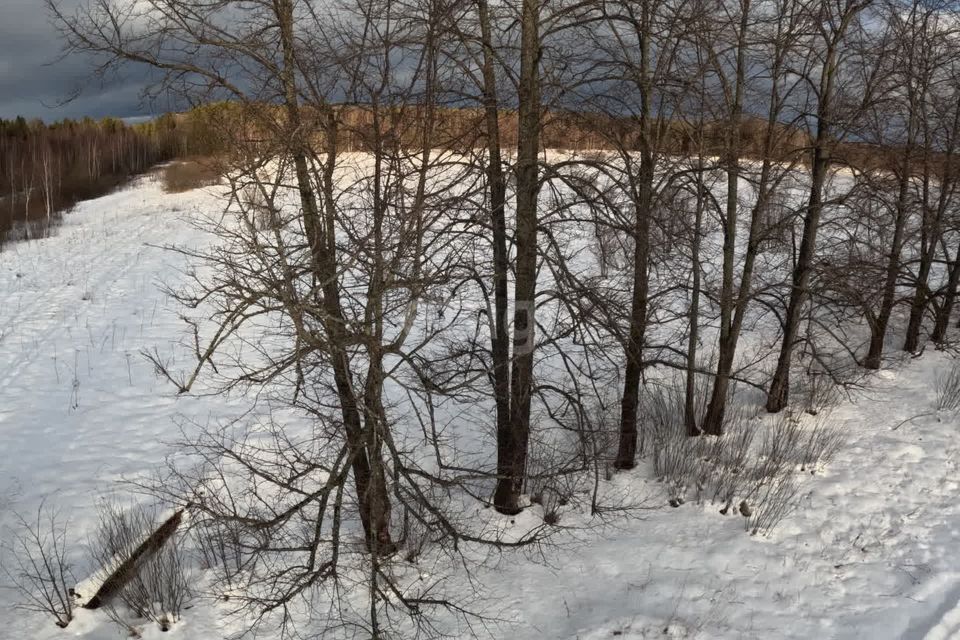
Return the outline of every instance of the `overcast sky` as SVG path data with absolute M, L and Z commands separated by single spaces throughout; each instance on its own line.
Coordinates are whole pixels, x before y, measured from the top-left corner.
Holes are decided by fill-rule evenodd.
M 85 116 L 101 117 L 105 116 L 130 117 L 146 115 L 164 110 L 157 105 L 141 104 L 140 94 L 143 73 L 113 80 L 105 86 L 91 76 L 92 63 L 90 59 L 79 57 L 58 60 L 61 49 L 57 31 L 49 22 L 43 0 L 0 0 L 0 118 L 9 119 L 19 115 L 29 118 L 37 117 L 49 121 L 68 117 L 75 118 Z M 66 105 L 60 104 L 78 89 L 83 89 L 78 97 Z M 66 9 L 85 0 L 59 0 Z

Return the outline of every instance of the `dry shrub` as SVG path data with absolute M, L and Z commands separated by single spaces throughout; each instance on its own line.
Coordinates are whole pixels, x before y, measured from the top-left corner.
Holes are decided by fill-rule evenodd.
M 708 482 L 704 482 L 702 487 L 711 489 L 711 500 L 724 503 L 723 512 L 727 512 L 737 496 L 744 493 L 745 485 L 750 479 L 748 469 L 751 462 L 750 453 L 756 429 L 748 415 L 741 407 L 732 407 L 725 421 L 725 435 L 720 438 L 700 438 L 703 444 L 709 444 L 710 448 L 707 468 L 709 472 Z
M 754 432 L 746 412 L 739 406 L 730 406 L 724 421 L 725 436 L 718 438 L 708 436 L 688 438 L 684 421 L 685 403 L 685 390 L 676 382 L 672 385 L 650 388 L 643 406 L 643 418 L 651 433 L 654 472 L 666 485 L 671 505 L 676 506 L 684 502 L 689 492 L 697 502 L 707 499 L 729 503 L 741 490 Z M 695 392 L 696 413 L 699 417 L 706 411 L 707 395 L 698 386 Z
M 845 438 L 843 431 L 830 420 L 828 414 L 820 414 L 806 426 L 799 417 L 788 414 L 780 414 L 764 431 L 759 454 L 751 473 L 754 485 L 747 497 L 753 510 L 748 514 L 747 527 L 751 534 L 768 533 L 797 508 L 799 492 L 796 470 L 812 470 L 818 465 L 827 463 L 843 445 Z
M 799 490 L 794 473 L 782 472 L 768 478 L 763 482 L 757 485 L 757 490 L 751 502 L 753 505 L 752 510 L 744 510 L 745 501 L 741 503 L 741 512 L 746 518 L 745 528 L 753 535 L 760 533 L 768 533 L 778 525 L 798 507 Z
M 211 158 L 190 158 L 169 163 L 162 169 L 162 180 L 166 191 L 170 193 L 179 193 L 207 186 L 217 184 L 221 178 L 222 172 L 218 162 Z
M 801 449 L 801 470 L 813 470 L 819 465 L 827 464 L 843 446 L 846 441 L 846 436 L 844 432 L 836 423 L 829 419 L 829 414 L 818 414 L 806 431 L 806 436 Z
M 671 384 L 645 387 L 641 409 L 641 419 L 643 423 L 641 450 L 645 449 L 646 434 L 649 434 L 654 472 L 657 478 L 665 483 L 670 499 L 676 503 L 682 502 L 684 494 L 696 465 L 695 456 L 696 441 L 690 440 L 686 435 L 686 428 L 683 420 L 684 412 L 684 394 L 678 379 Z
M 105 603 L 110 617 L 122 622 L 124 616 L 116 607 L 118 601 L 137 617 L 154 621 L 165 632 L 180 618 L 183 609 L 192 596 L 186 574 L 185 557 L 176 533 L 164 541 L 160 547 L 143 556 L 143 560 L 136 564 L 135 572 L 126 579 L 114 601 Z M 158 510 L 144 505 L 135 505 L 125 509 L 112 502 L 105 502 L 100 509 L 100 521 L 96 536 L 91 545 L 92 553 L 106 580 L 112 577 L 119 566 L 141 549 L 143 544 L 161 527 Z
M 579 427 L 578 440 L 578 456 L 583 462 L 583 468 L 593 474 L 590 509 L 591 515 L 598 515 L 605 511 L 620 509 L 623 505 L 601 504 L 601 480 L 611 481 L 614 476 L 614 462 L 619 443 L 619 397 L 615 394 L 605 394 L 588 403 L 582 415 L 585 419 Z
M 586 490 L 584 472 L 590 468 L 583 458 L 584 448 L 579 439 L 568 433 L 559 433 L 548 440 L 537 443 L 529 460 L 530 473 L 527 480 L 527 491 L 533 503 L 541 505 L 545 524 L 552 525 L 559 523 L 561 508 L 570 503 L 576 496 Z
M 957 411 L 960 407 L 960 359 L 954 359 L 949 369 L 938 376 L 936 384 L 937 400 L 937 409 L 941 411 Z
M 807 373 L 798 385 L 797 392 L 801 399 L 804 411 L 810 415 L 815 416 L 824 411 L 828 411 L 838 405 L 842 399 L 842 393 L 841 388 L 830 375 L 822 371 L 812 370 Z
M 30 520 L 17 516 L 19 526 L 10 543 L 2 545 L 12 559 L 5 567 L 4 571 L 12 589 L 18 593 L 19 599 L 16 605 L 19 609 L 52 615 L 58 627 L 66 627 L 73 618 L 73 586 L 75 582 L 67 556 L 69 522 L 60 517 L 58 512 L 42 503 L 38 509 L 35 518 Z
M 192 523 L 191 530 L 195 548 L 199 556 L 201 569 L 216 571 L 221 582 L 229 588 L 233 586 L 238 576 L 245 568 L 247 558 L 243 551 L 242 533 L 238 524 L 211 518 L 206 518 Z
M 414 510 L 405 505 L 403 511 L 402 528 L 399 540 L 399 546 L 402 551 L 401 556 L 407 563 L 416 564 L 430 543 L 430 529 L 426 522 L 427 515 Z
M 844 443 L 844 433 L 829 419 L 829 413 L 799 417 L 783 413 L 765 424 L 736 403 L 729 408 L 724 425 L 724 436 L 687 437 L 683 419 L 683 391 L 676 385 L 648 389 L 643 418 L 651 437 L 653 470 L 658 479 L 664 483 L 670 505 L 676 507 L 688 499 L 698 502 L 709 501 L 722 504 L 721 513 L 726 514 L 737 511 L 746 518 L 745 527 L 753 534 L 769 532 L 794 510 L 798 503 L 797 470 L 810 470 L 829 461 Z
M 612 227 L 597 223 L 594 227 L 594 238 L 589 246 L 599 267 L 601 277 L 608 277 L 611 272 L 616 272 L 625 268 L 629 263 L 626 247 L 621 235 Z
M 762 466 L 758 468 L 763 476 L 770 477 L 788 467 L 797 467 L 801 462 L 801 446 L 804 440 L 804 433 L 800 421 L 788 413 L 782 413 L 776 415 L 772 423 L 764 429 L 759 453 L 762 460 Z

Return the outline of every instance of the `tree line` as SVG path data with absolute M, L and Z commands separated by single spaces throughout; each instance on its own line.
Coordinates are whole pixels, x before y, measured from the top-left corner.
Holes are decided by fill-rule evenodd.
M 18 228 L 21 236 L 38 237 L 58 221 L 61 211 L 78 201 L 100 195 L 120 184 L 132 175 L 143 172 L 160 160 L 169 158 L 169 150 L 155 138 L 118 120 L 109 118 L 98 121 L 89 118 L 79 121 L 67 120 L 47 125 L 40 120 L 28 121 L 20 117 L 9 121 L 0 120 L 0 231 L 5 237 L 11 229 Z
M 224 109 L 223 105 L 204 105 L 179 113 L 167 113 L 140 123 L 128 124 L 117 118 L 66 120 L 51 123 L 19 117 L 9 120 L 0 119 L 0 236 L 41 237 L 59 221 L 62 212 L 82 200 L 101 196 L 160 163 L 196 155 L 211 156 L 219 152 L 221 144 L 212 133 L 213 114 Z

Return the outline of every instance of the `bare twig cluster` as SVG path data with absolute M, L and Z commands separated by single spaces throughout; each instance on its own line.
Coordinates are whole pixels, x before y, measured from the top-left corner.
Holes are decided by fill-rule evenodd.
M 9 544 L 5 544 L 4 548 L 12 563 L 4 567 L 9 583 L 20 595 L 19 607 L 25 610 L 39 612 L 53 617 L 57 626 L 65 627 L 73 620 L 74 600 L 74 579 L 69 551 L 69 522 L 60 516 L 58 512 L 41 504 L 34 518 L 28 520 L 19 516 L 19 527 Z

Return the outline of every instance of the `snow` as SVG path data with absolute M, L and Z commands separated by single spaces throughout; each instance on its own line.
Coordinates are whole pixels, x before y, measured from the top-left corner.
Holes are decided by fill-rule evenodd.
M 491 609 L 502 622 L 486 628 L 491 636 L 522 640 L 674 637 L 727 638 L 898 638 L 933 640 L 960 638 L 960 418 L 935 411 L 936 377 L 950 365 L 952 355 L 928 349 L 920 358 L 902 358 L 866 380 L 865 388 L 840 404 L 829 418 L 843 424 L 848 443 L 828 466 L 801 478 L 801 507 L 768 537 L 747 535 L 740 515 L 719 515 L 719 505 L 689 503 L 675 509 L 666 506 L 660 487 L 640 469 L 614 477 L 615 489 L 653 501 L 634 517 L 609 517 L 599 529 L 577 528 L 590 522 L 584 514 L 564 513 L 557 547 L 543 557 L 511 552 L 476 573 Z M 216 189 L 169 195 L 149 178 L 131 188 L 80 205 L 53 238 L 5 246 L 0 255 L 0 532 L 9 541 L 15 513 L 32 514 L 43 500 L 56 505 L 71 519 L 71 537 L 82 546 L 96 528 L 96 500 L 117 490 L 118 481 L 162 464 L 183 427 L 236 417 L 248 407 L 243 396 L 181 396 L 157 375 L 140 351 L 151 350 L 187 367 L 191 356 L 177 306 L 161 291 L 160 284 L 177 284 L 187 266 L 182 257 L 159 248 L 169 243 L 199 246 L 211 240 L 187 223 L 192 215 L 219 210 Z M 96 639 L 125 637 L 101 612 L 82 611 L 65 631 L 38 614 L 13 610 L 14 592 L 0 591 L 0 637 L 48 639 L 74 637 Z M 207 640 L 243 630 L 235 620 L 224 621 L 220 605 L 201 599 L 167 635 L 147 626 L 143 637 Z M 535 505 L 503 527 L 523 529 L 540 516 Z M 86 577 L 93 569 L 77 565 L 77 578 Z

